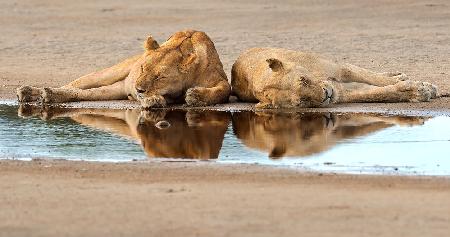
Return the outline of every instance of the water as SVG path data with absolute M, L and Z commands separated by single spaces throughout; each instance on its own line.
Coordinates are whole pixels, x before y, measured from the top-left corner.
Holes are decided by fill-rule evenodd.
M 450 175 L 450 117 L 421 117 L 391 116 L 376 114 L 275 112 L 235 112 L 187 110 L 158 110 L 150 111 L 107 109 L 77 109 L 10 105 L 2 104 L 0 108 L 0 159 L 22 159 L 45 158 L 77 160 L 123 162 L 152 160 L 163 161 L 212 161 L 222 163 L 253 163 L 325 172 L 377 174 L 427 175 Z

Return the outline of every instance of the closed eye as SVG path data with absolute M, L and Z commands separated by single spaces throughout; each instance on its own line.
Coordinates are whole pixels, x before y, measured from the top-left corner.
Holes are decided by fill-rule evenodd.
M 160 74 L 155 76 L 155 80 L 160 80 L 166 78 L 166 76 Z

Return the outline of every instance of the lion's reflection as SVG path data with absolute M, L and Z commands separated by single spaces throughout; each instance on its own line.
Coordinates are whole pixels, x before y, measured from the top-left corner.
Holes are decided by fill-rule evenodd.
M 348 114 L 284 112 L 237 112 L 233 113 L 207 110 L 160 110 L 144 111 L 136 110 L 92 109 L 78 109 L 43 107 L 21 105 L 19 109 L 19 115 L 23 117 L 32 116 L 39 116 L 45 120 L 61 117 L 69 117 L 80 124 L 111 132 L 137 140 L 149 157 L 213 159 L 218 157 L 226 131 L 232 118 L 233 130 L 235 135 L 247 147 L 266 152 L 269 157 L 276 158 L 288 156 L 295 157 L 301 157 L 316 154 L 330 149 L 338 143 L 348 139 L 366 135 L 396 125 L 422 125 L 426 118 L 414 117 L 386 116 L 371 114 Z
M 47 120 L 64 117 L 69 117 L 73 120 L 83 125 L 115 133 L 138 141 L 149 157 L 173 158 L 213 159 L 218 157 L 222 144 L 225 133 L 229 125 L 231 118 L 231 114 L 227 112 L 215 111 L 199 111 L 165 110 L 141 111 L 136 109 L 132 110 L 98 109 L 88 109 L 48 107 L 41 107 L 26 105 L 21 105 L 19 109 L 19 116 L 25 117 L 34 116 L 39 116 L 43 119 Z
M 226 112 L 214 111 L 202 111 L 202 112 L 188 111 L 190 112 L 173 110 L 165 112 L 166 111 L 155 112 L 145 111 L 140 123 L 137 125 L 137 130 L 142 146 L 149 157 L 193 158 L 208 159 L 217 158 L 222 145 L 224 136 L 230 121 L 230 114 Z
M 232 122 L 234 133 L 243 143 L 247 147 L 267 152 L 269 157 L 276 158 L 287 156 L 293 156 L 297 157 L 308 156 L 328 150 L 343 140 L 366 135 L 396 125 L 416 125 L 423 124 L 425 118 L 392 116 L 391 117 L 372 114 L 343 114 L 321 113 L 288 113 L 266 112 L 262 113 L 246 112 L 242 112 L 233 114 Z

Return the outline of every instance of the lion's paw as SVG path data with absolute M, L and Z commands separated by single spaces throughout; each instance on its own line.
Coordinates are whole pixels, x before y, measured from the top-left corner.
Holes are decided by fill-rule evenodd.
M 41 90 L 41 92 L 40 97 L 43 103 L 60 103 L 72 101 L 76 96 L 76 92 L 73 91 L 69 89 L 57 88 L 50 88 L 46 87 Z
M 418 125 L 422 125 L 425 123 L 426 119 L 427 118 L 417 117 L 411 117 L 408 116 L 404 117 L 394 117 L 392 118 L 394 123 L 401 126 L 409 126 L 409 127 Z
M 405 73 L 399 72 L 385 72 L 383 73 L 379 73 L 383 76 L 390 77 L 397 79 L 399 81 L 404 81 L 409 80 L 409 78 Z
M 186 121 L 189 127 L 198 127 L 202 125 L 204 120 L 205 120 L 204 115 L 204 114 L 197 111 L 188 111 L 186 114 Z
M 433 84 L 427 82 L 423 82 L 424 85 L 428 90 L 431 94 L 431 99 L 435 99 L 435 98 L 439 97 L 437 90 L 437 86 L 436 86 Z
M 53 102 L 52 99 L 53 94 L 51 89 L 49 88 L 43 88 L 41 94 L 41 99 L 43 103 L 49 103 Z
M 271 109 L 278 108 L 273 105 L 274 104 L 264 102 L 260 102 L 256 104 L 255 107 L 257 109 Z
M 58 92 L 54 89 L 45 87 L 45 88 L 42 89 L 41 94 L 41 99 L 43 103 L 56 103 L 63 102 L 60 98 L 62 97 L 56 93 Z
M 162 108 L 167 106 L 167 103 L 163 96 L 151 96 L 144 98 L 140 101 L 142 106 L 144 109 L 155 108 Z
M 208 103 L 204 101 L 205 96 L 204 95 L 204 89 L 206 88 L 200 88 L 196 87 L 198 88 L 191 88 L 186 91 L 185 100 L 186 104 L 189 106 L 197 107 L 201 106 L 205 106 L 209 104 Z
M 30 102 L 37 101 L 40 97 L 41 89 L 36 87 L 28 86 L 20 86 L 22 87 L 17 88 L 16 92 L 17 96 L 19 102 Z
M 398 91 L 403 92 L 408 94 L 408 100 L 411 102 L 424 102 L 429 101 L 432 97 L 432 92 L 430 89 L 431 87 L 422 82 L 407 80 L 409 81 L 402 81 L 398 83 L 395 85 L 398 90 Z
M 42 107 L 34 105 L 28 104 L 19 104 L 18 111 L 18 116 L 22 118 L 27 118 L 31 117 L 40 116 L 42 111 Z
M 144 110 L 140 112 L 139 121 L 139 123 L 151 122 L 156 123 L 162 120 L 164 120 L 167 112 L 164 110 Z
M 409 78 L 406 74 L 402 73 L 395 73 L 397 74 L 392 74 L 394 75 L 390 76 L 398 80 L 399 81 L 405 81 L 409 80 Z

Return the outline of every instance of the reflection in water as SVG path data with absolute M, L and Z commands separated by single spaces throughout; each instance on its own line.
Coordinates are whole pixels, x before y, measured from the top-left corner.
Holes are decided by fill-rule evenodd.
M 184 158 L 214 159 L 218 157 L 226 131 L 230 121 L 230 114 L 226 112 L 216 111 L 190 111 L 172 110 L 170 111 L 145 111 L 141 117 L 140 122 L 137 126 L 137 133 L 141 141 L 141 144 L 148 156 L 153 157 Z
M 374 114 L 278 112 L 226 112 L 198 110 L 154 110 L 150 111 L 107 109 L 88 109 L 48 107 L 21 105 L 17 110 L 17 106 L 0 104 L 0 159 L 9 158 L 25 159 L 34 158 L 60 158 L 72 160 L 105 161 L 120 161 L 144 160 L 149 157 L 175 158 L 215 159 L 221 163 L 280 165 L 312 170 L 351 173 L 380 173 L 442 175 L 450 175 L 450 161 L 447 154 L 450 143 L 450 117 L 438 117 L 432 118 L 389 116 Z M 30 117 L 25 120 L 19 117 Z
M 268 112 L 240 112 L 233 115 L 232 121 L 234 134 L 248 147 L 266 152 L 270 158 L 277 158 L 287 156 L 293 156 L 297 157 L 308 156 L 325 151 L 330 149 L 338 143 L 348 139 L 366 135 L 396 125 L 408 126 L 424 124 L 425 118 L 416 117 L 384 116 L 372 114 L 344 114 L 322 113 L 290 113 Z
M 247 147 L 267 153 L 270 158 L 311 156 L 328 150 L 347 139 L 364 136 L 395 125 L 422 125 L 426 118 L 414 117 L 386 116 L 371 114 L 354 114 L 263 112 L 237 112 L 233 113 L 220 111 L 202 110 L 158 110 L 142 111 L 135 109 L 124 110 L 108 109 L 91 109 L 47 107 L 39 107 L 28 105 L 20 105 L 18 115 L 22 117 L 38 116 L 45 120 L 67 117 L 80 124 L 121 135 L 138 141 L 148 157 L 169 158 L 180 158 L 213 159 L 218 158 L 227 129 L 231 120 L 234 135 Z
M 230 113 L 221 111 L 169 110 L 160 110 L 142 111 L 135 109 L 124 110 L 108 109 L 90 109 L 70 108 L 48 107 L 40 107 L 28 105 L 20 105 L 18 113 L 20 117 L 25 117 L 38 116 L 45 120 L 49 120 L 64 117 L 68 117 L 77 122 L 83 125 L 106 131 L 137 140 L 141 145 L 148 157 L 173 158 L 214 159 L 218 157 L 222 144 L 225 133 L 229 125 L 231 118 Z

